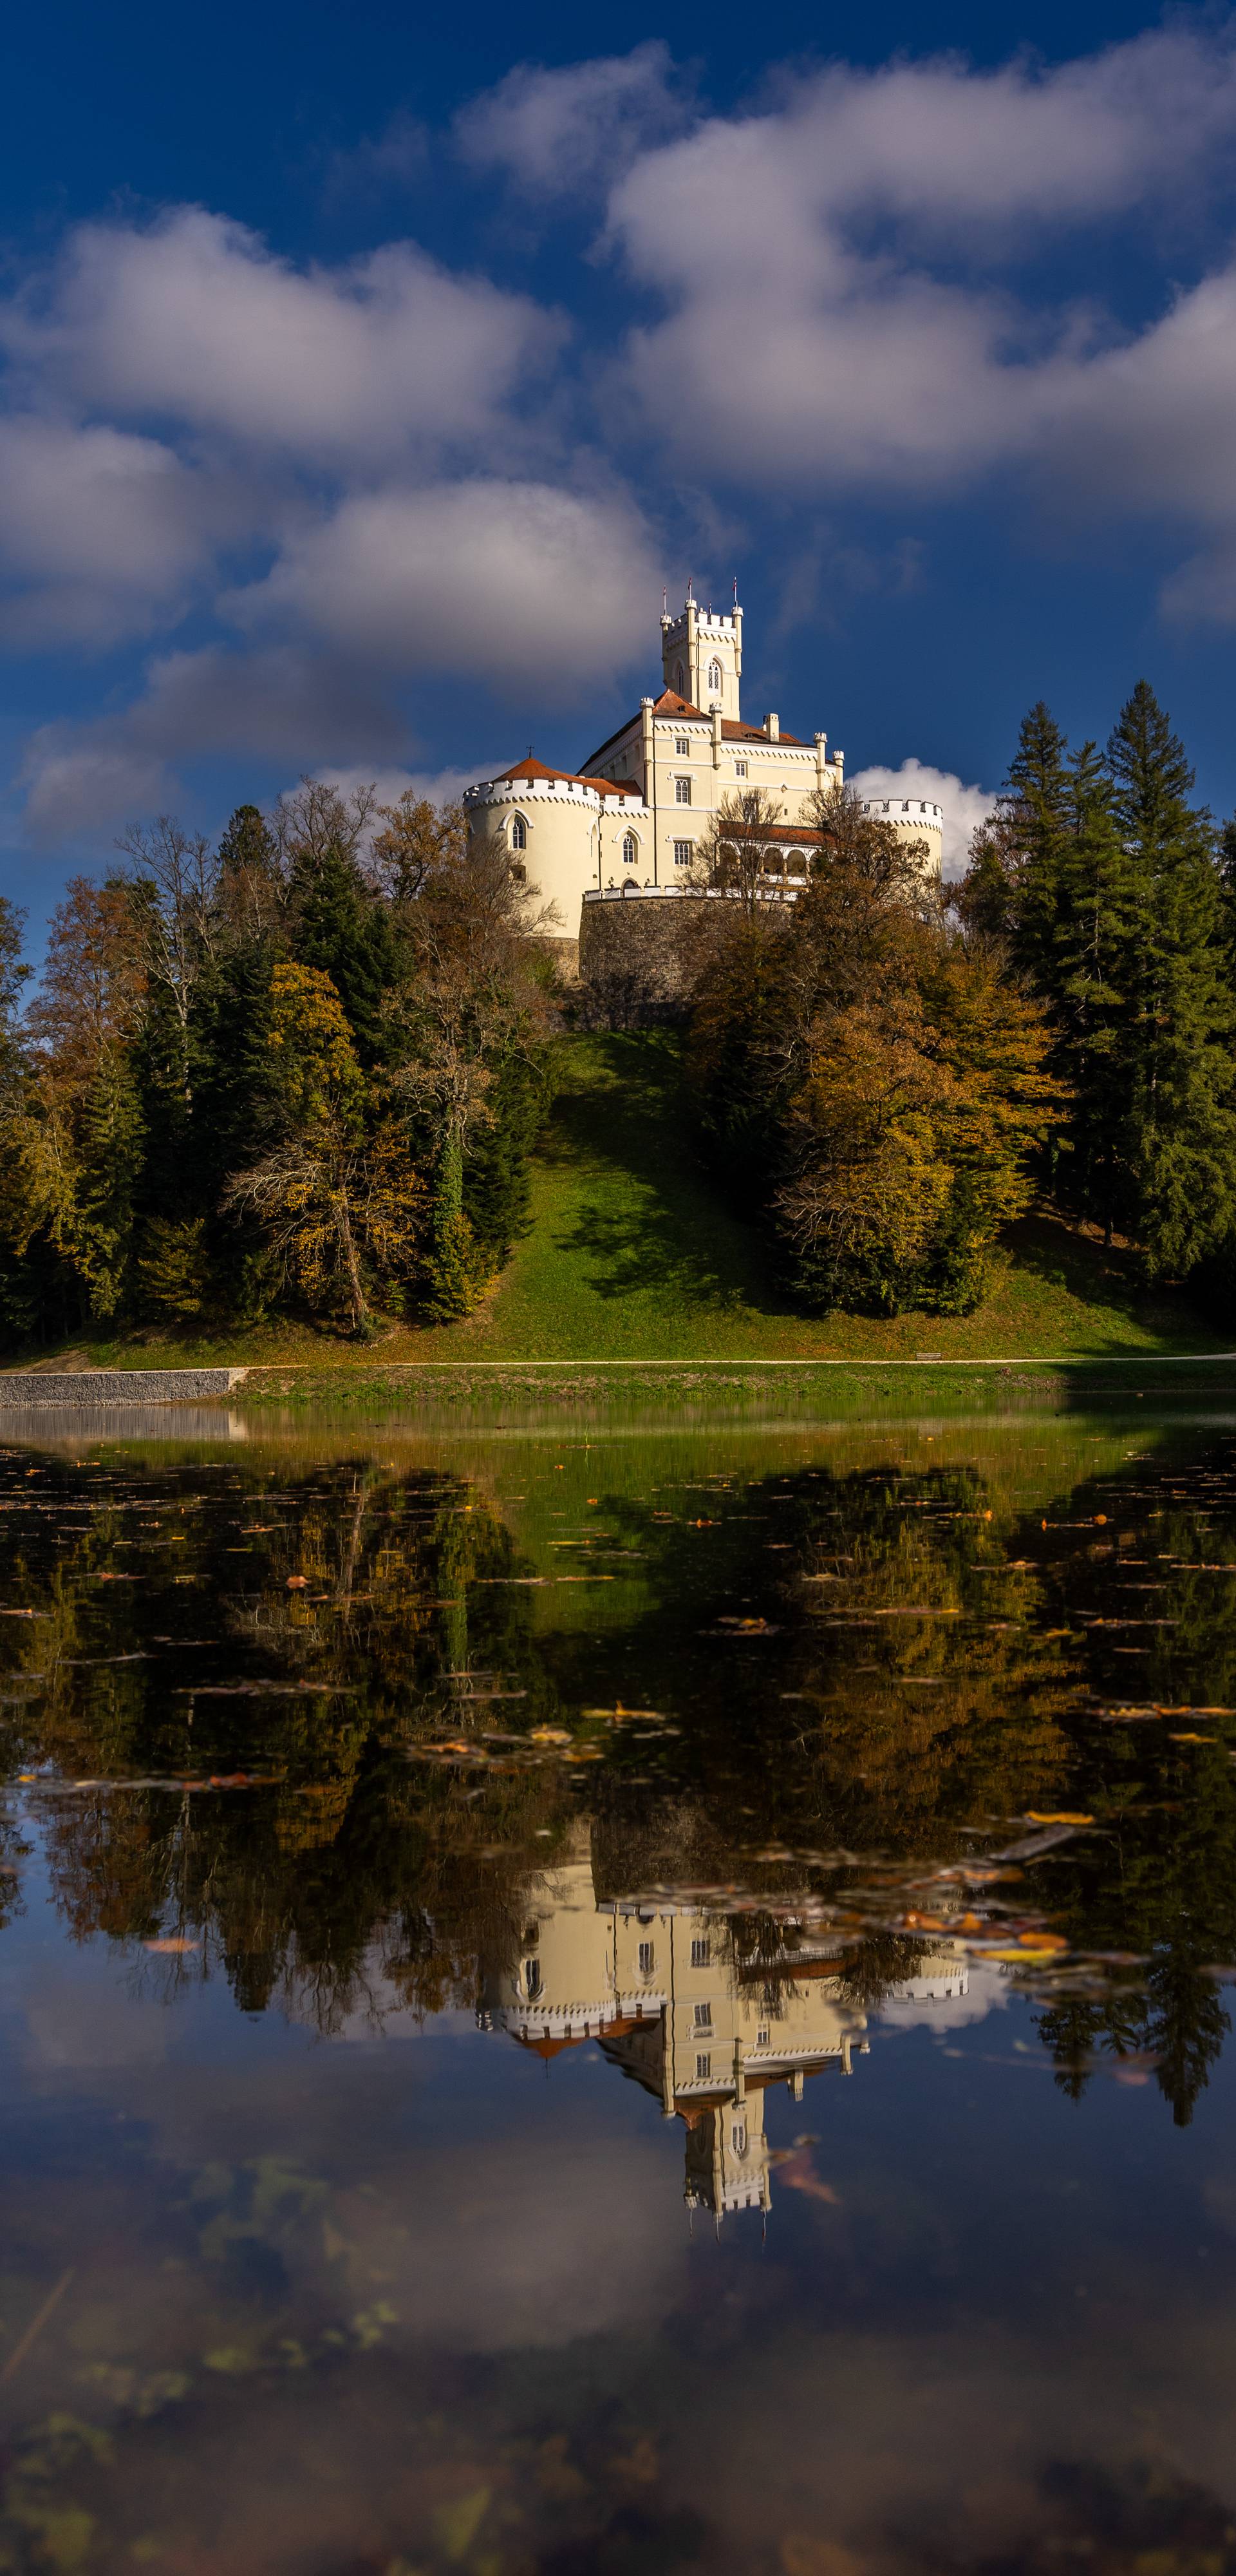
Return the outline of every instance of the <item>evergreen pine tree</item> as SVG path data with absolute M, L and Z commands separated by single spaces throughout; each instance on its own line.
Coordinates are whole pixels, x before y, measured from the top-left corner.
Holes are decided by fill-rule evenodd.
M 1001 802 L 1001 837 L 1013 890 L 1011 906 L 1016 957 L 1045 997 L 1054 998 L 1054 947 L 1062 880 L 1067 873 L 1068 847 L 1073 827 L 1066 739 L 1042 700 L 1031 709 L 1021 724 L 1017 752 L 1011 765 L 1007 791 Z
M 1068 762 L 1068 828 L 1056 855 L 1056 916 L 1041 970 L 1057 1033 L 1051 1061 L 1074 1096 L 1065 1154 L 1053 1159 L 1053 1181 L 1068 1204 L 1103 1226 L 1108 1240 L 1117 1224 L 1127 1223 L 1138 1202 L 1136 1177 L 1130 1166 L 1129 1107 L 1130 993 L 1138 915 L 1135 870 L 1116 828 L 1110 783 L 1094 744 L 1087 742 Z
M 1106 750 L 1113 814 L 1130 870 L 1133 919 L 1128 951 L 1129 1068 L 1128 1153 L 1137 1184 L 1136 1227 L 1152 1272 L 1190 1269 L 1236 1227 L 1236 1089 L 1231 1062 L 1236 1010 L 1228 969 L 1228 924 L 1210 816 L 1189 803 L 1194 778 L 1182 746 L 1147 682 L 1142 681 L 1123 708 Z
M 1226 936 L 1229 959 L 1229 978 L 1236 987 L 1236 815 L 1221 828 L 1218 849 L 1218 866 L 1223 899 Z
M 363 1064 L 370 1067 L 385 1058 L 385 1035 L 381 1021 L 382 994 L 394 979 L 394 944 L 386 907 L 375 900 L 352 856 L 342 847 L 328 845 L 323 849 L 299 853 L 294 863 L 290 892 L 294 920 L 293 947 L 297 961 L 329 976 L 342 1002 Z

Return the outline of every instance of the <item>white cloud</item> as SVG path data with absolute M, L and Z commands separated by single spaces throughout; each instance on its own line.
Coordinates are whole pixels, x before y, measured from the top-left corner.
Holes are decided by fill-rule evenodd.
M 562 328 L 529 298 L 506 293 L 484 279 L 451 275 L 411 243 L 392 243 L 344 268 L 299 271 L 242 226 L 202 209 L 182 206 L 150 228 L 89 223 L 75 230 L 50 278 L 36 280 L 0 319 L 0 334 L 15 362 L 66 397 L 126 418 L 165 419 L 248 443 L 327 461 L 401 455 L 441 443 L 485 440 L 526 366 L 553 358 Z
M 465 767 L 419 772 L 396 767 L 369 768 L 362 764 L 344 768 L 318 767 L 313 774 L 346 794 L 363 787 L 374 786 L 380 806 L 393 806 L 408 792 L 439 808 L 459 801 L 467 787 L 482 779 L 496 775 L 503 760 L 496 754 L 491 758 L 480 758 Z
M 456 137 L 462 157 L 477 170 L 499 170 L 530 195 L 547 199 L 586 191 L 598 183 L 609 186 L 640 150 L 682 129 L 689 112 L 684 86 L 664 42 L 650 39 L 623 57 L 602 58 L 553 69 L 525 64 L 516 66 L 498 85 L 469 104 L 456 119 Z
M 34 843 L 48 845 L 97 837 L 108 853 L 114 828 L 138 815 L 158 810 L 168 803 L 172 779 L 166 764 L 155 754 L 145 753 L 127 741 L 107 737 L 102 728 L 84 728 L 80 734 L 68 726 L 51 725 L 38 729 L 28 744 L 18 783 L 26 790 L 24 818 L 27 835 Z
M 1179 528 L 1184 561 L 1163 595 L 1173 616 L 1236 619 L 1236 257 L 1210 233 L 1236 139 L 1236 57 L 1230 25 L 1185 20 L 1069 64 L 976 71 L 954 58 L 783 77 L 758 108 L 700 122 L 664 43 L 559 69 L 521 65 L 457 121 L 456 146 L 474 173 L 503 174 L 531 200 L 609 187 L 608 239 L 641 297 L 640 321 L 605 374 L 572 356 L 560 317 L 485 277 L 451 272 L 403 240 L 346 263 L 299 267 L 223 214 L 175 206 L 150 223 L 90 222 L 0 307 L 12 392 L 0 425 L 0 641 L 24 649 L 165 637 L 188 612 L 221 622 L 151 662 L 142 691 L 113 718 L 42 729 L 26 760 L 32 828 L 77 830 L 165 795 L 177 761 L 239 753 L 285 766 L 393 771 L 410 756 L 395 688 L 424 674 L 565 696 L 615 678 L 647 648 L 661 581 L 647 522 L 611 472 L 630 432 L 642 474 L 682 516 L 744 512 L 747 491 L 969 499 L 983 477 L 1019 477 L 1064 529 L 1108 512 Z M 1137 247 L 1149 317 L 1135 324 L 1039 294 L 1034 258 L 1063 247 L 1078 277 L 1118 222 Z M 920 787 L 946 806 L 948 865 L 959 865 L 985 793 L 915 762 L 860 777 Z M 406 178 L 422 148 L 419 130 L 399 116 L 354 158 L 358 185 Z M 841 542 L 819 552 L 843 588 L 868 584 L 868 556 L 829 510 Z M 594 451 L 582 443 L 579 405 L 598 394 Z M 913 533 L 901 540 L 907 581 L 918 559 Z
M 398 670 L 441 670 L 500 682 L 559 680 L 564 693 L 608 675 L 631 655 L 649 632 L 657 591 L 657 572 L 640 516 L 620 495 L 581 496 L 539 483 L 479 479 L 425 490 L 390 489 L 350 497 L 330 519 L 291 538 L 265 581 L 233 595 L 228 605 L 235 620 L 251 628 L 270 621 L 314 631 L 359 660 Z
M 1169 209 L 1177 243 L 1192 221 L 1196 242 L 1228 172 L 1236 129 L 1236 56 L 1229 36 L 1183 25 L 1044 72 L 1025 62 L 982 74 L 953 59 L 867 71 L 839 69 L 786 89 L 774 109 L 710 121 L 688 138 L 644 155 L 613 193 L 608 237 L 639 284 L 664 297 L 664 318 L 634 330 L 610 388 L 690 455 L 696 471 L 733 480 L 771 479 L 800 488 L 957 492 L 994 467 L 1032 467 L 1056 501 L 1082 495 L 1142 513 L 1173 507 L 1236 516 L 1236 456 L 1226 430 L 1236 372 L 1236 281 L 1226 268 L 1180 296 L 1165 318 L 1126 332 L 1090 303 L 1046 305 L 1026 296 L 1020 263 L 1062 231 L 1075 253 L 1092 227 L 1121 218 L 1145 230 Z
M 943 839 L 943 870 L 946 877 L 962 875 L 968 862 L 971 837 L 975 828 L 993 811 L 997 793 L 964 784 L 955 773 L 948 773 L 911 757 L 896 768 L 874 766 L 861 770 L 847 781 L 860 797 L 929 800 L 940 804 L 944 812 Z
M 331 755 L 363 759 L 366 779 L 405 745 L 406 726 L 371 678 L 360 681 L 344 662 L 277 644 L 252 653 L 216 647 L 158 657 L 148 667 L 144 688 L 125 709 L 105 719 L 45 726 L 32 735 L 21 771 L 27 834 L 38 844 L 98 838 L 106 849 L 116 826 L 177 800 L 176 766 L 189 759 L 250 756 L 257 763 L 283 758 L 297 773 Z
M 9 576 L 0 595 L 0 637 L 27 650 L 65 641 L 99 646 L 148 629 L 152 619 L 182 605 L 193 580 L 210 562 L 212 547 L 236 516 L 227 488 L 211 488 L 159 441 L 99 425 L 85 427 L 25 412 L 0 420 L 0 574 Z

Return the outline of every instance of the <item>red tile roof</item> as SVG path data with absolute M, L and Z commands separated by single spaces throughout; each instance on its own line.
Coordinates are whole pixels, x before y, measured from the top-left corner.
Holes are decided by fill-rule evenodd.
M 795 847 L 806 845 L 822 845 L 833 836 L 817 827 L 790 822 L 775 822 L 746 826 L 741 820 L 727 819 L 717 814 L 711 817 L 722 837 L 737 841 L 748 838 L 760 844 L 782 842 Z
M 674 719 L 705 724 L 711 722 L 708 714 L 667 688 L 653 703 L 652 713 L 663 720 Z M 777 744 L 771 742 L 763 728 L 723 718 L 721 728 L 723 740 L 763 744 L 775 751 Z M 616 743 L 639 729 L 640 717 L 638 713 L 620 727 L 589 756 L 591 763 L 600 760 Z M 793 748 L 810 748 L 802 739 L 783 729 L 778 738 L 779 742 Z M 601 781 L 590 778 L 585 783 L 601 785 Z
M 776 741 L 772 741 L 763 728 L 729 720 L 723 720 L 721 729 L 723 738 L 763 743 L 775 749 L 778 743 L 804 748 L 808 747 L 802 740 L 783 728 Z
M 640 795 L 641 791 L 635 781 L 614 782 L 553 769 L 529 754 L 505 772 L 499 774 L 499 782 L 526 780 L 530 783 L 541 781 L 556 781 L 586 785 L 601 794 Z

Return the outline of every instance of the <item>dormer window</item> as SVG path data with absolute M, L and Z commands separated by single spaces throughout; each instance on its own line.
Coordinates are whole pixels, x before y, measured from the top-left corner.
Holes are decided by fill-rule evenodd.
M 513 850 L 521 852 L 527 849 L 527 825 L 524 817 L 517 813 L 513 818 L 510 829 L 510 845 Z

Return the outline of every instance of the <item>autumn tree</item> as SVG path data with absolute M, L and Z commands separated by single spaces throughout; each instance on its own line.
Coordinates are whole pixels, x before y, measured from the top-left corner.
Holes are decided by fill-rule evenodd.
M 727 942 L 700 982 L 693 1017 L 691 1061 L 705 1122 L 730 1168 L 742 1167 L 782 1242 L 793 1284 L 814 1303 L 889 1312 L 916 1305 L 935 1311 L 964 1311 L 980 1297 L 997 1229 L 1027 1203 L 1029 1152 L 1055 1117 L 1055 1088 L 1043 1069 L 1048 1038 L 1042 1009 L 1014 988 L 989 944 L 952 938 L 920 854 L 885 819 L 864 815 L 851 792 L 820 799 L 820 836 L 811 876 L 788 921 L 753 920 Z
M 354 1333 L 365 1332 L 371 1317 L 364 1276 L 364 1262 L 394 1277 L 407 1270 L 415 1241 L 421 1194 L 398 1131 L 376 1113 L 341 1001 L 328 976 L 311 967 L 277 964 L 272 979 L 269 1043 L 282 1117 L 280 1138 L 259 1162 L 231 1176 L 222 1195 L 225 1208 L 257 1219 L 278 1262 L 315 1312 L 332 1311 L 341 1293 Z
M 26 1016 L 23 1048 L 6 1103 L 5 1225 L 10 1246 L 43 1280 L 44 1294 L 61 1302 L 66 1292 L 78 1306 L 77 1320 L 112 1318 L 122 1301 L 133 1245 L 136 1205 L 144 1157 L 144 1127 L 129 1053 L 146 995 L 145 977 L 127 887 L 114 880 L 101 887 L 75 878 L 52 918 L 43 976 Z
M 404 927 L 409 966 L 388 1001 L 391 1097 L 427 1135 L 433 1156 L 433 1200 L 425 1259 L 430 1312 L 442 1320 L 468 1312 L 509 1247 L 520 1217 L 527 1148 L 543 1110 L 546 1072 L 544 1049 L 552 1014 L 547 961 L 534 940 L 544 921 L 536 890 L 515 877 L 506 845 L 498 836 L 473 842 L 444 833 Z M 466 1203 L 470 1159 L 490 1182 L 488 1224 L 476 1222 L 481 1210 Z M 513 1133 L 518 1142 L 515 1175 L 492 1151 Z
M 455 804 L 439 807 L 409 788 L 393 806 L 377 806 L 373 820 L 382 827 L 373 834 L 370 857 L 379 885 L 395 907 L 414 902 L 446 872 L 459 868 L 466 854 L 467 828 L 462 806 Z

